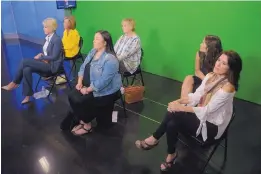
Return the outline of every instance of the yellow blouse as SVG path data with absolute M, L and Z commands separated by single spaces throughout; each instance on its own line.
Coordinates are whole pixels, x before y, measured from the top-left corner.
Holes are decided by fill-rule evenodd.
M 79 44 L 80 36 L 77 30 L 75 29 L 73 30 L 69 30 L 69 32 L 67 32 L 67 30 L 64 31 L 62 41 L 65 52 L 65 57 L 67 58 L 71 58 L 78 54 L 79 50 Z

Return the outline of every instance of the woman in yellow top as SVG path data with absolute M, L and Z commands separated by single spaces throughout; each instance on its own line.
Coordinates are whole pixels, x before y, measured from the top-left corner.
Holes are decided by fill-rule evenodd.
M 79 49 L 79 44 L 80 36 L 78 32 L 75 28 L 76 26 L 76 22 L 74 17 L 73 16 L 69 16 L 64 18 L 64 31 L 62 41 L 65 52 L 65 57 L 68 59 L 72 58 L 78 54 L 80 47 Z
M 74 17 L 73 16 L 69 16 L 64 18 L 64 29 L 62 41 L 64 50 L 65 52 L 65 59 L 68 60 L 72 59 L 73 58 L 78 55 L 80 47 L 79 46 L 80 36 L 78 32 L 75 28 L 76 28 L 76 22 Z M 60 84 L 66 82 L 65 78 L 61 77 L 63 78 L 57 78 L 56 83 L 56 84 Z M 70 61 L 71 65 L 72 66 L 73 66 L 73 61 Z M 75 74 L 73 70 L 73 77 L 75 77 Z M 74 67 L 70 67 L 72 68 Z

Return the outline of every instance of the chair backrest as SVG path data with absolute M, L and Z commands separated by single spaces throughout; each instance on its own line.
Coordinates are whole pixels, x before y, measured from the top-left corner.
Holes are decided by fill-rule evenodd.
M 140 63 L 138 67 L 139 70 L 141 70 L 141 65 L 144 55 L 144 51 L 142 47 L 141 49 L 141 56 Z
M 233 110 L 231 118 L 229 123 L 224 132 L 222 136 L 224 135 L 224 137 L 226 133 L 227 135 L 227 131 L 228 131 L 230 126 L 234 119 L 236 114 L 235 106 L 233 104 Z
M 232 122 L 233 122 L 234 119 L 236 114 L 235 106 L 233 104 L 233 110 L 231 118 L 228 125 L 227 126 L 223 134 L 222 135 L 217 141 L 221 141 L 228 136 L 227 135 L 227 134 Z
M 142 61 L 142 60 L 144 56 L 144 51 L 142 47 L 141 50 L 141 63 Z
M 62 49 L 60 55 L 63 61 L 65 58 L 65 51 L 66 50 Z
M 225 137 L 226 139 L 227 133 L 231 124 L 235 117 L 235 112 L 236 114 L 235 109 L 235 108 L 233 105 L 233 110 L 231 118 L 229 123 L 224 132 L 220 138 L 214 141 L 209 142 L 207 141 L 205 142 L 202 140 L 203 139 L 195 136 L 191 136 L 194 140 L 202 146 L 210 146 L 217 143 L 217 142 L 221 142 Z
M 79 45 L 80 51 L 83 45 L 83 38 L 81 37 L 80 36 Z
M 64 71 L 64 67 L 63 66 L 65 58 L 65 50 L 62 48 L 60 55 L 60 57 L 62 61 L 60 63 L 57 73 L 61 73 L 59 72 Z

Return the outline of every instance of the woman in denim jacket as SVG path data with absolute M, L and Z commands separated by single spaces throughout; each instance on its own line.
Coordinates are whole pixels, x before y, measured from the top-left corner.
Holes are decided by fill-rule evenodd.
M 119 71 L 119 63 L 117 58 L 116 58 L 110 33 L 104 30 L 96 32 L 94 37 L 93 44 L 93 49 L 89 53 L 86 58 L 84 62 L 81 66 L 78 75 L 78 82 L 75 88 L 70 93 L 68 97 L 69 101 L 72 111 L 68 115 L 61 125 L 61 129 L 69 129 L 71 119 L 73 115 L 79 120 L 78 124 L 71 130 L 74 135 L 82 135 L 88 133 L 92 131 L 91 121 L 96 117 L 106 122 L 111 122 L 112 118 L 112 113 L 115 101 L 122 85 L 121 78 Z

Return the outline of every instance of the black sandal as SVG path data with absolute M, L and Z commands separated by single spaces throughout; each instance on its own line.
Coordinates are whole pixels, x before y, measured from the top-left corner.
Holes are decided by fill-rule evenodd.
M 144 140 L 137 140 L 135 143 L 137 148 L 141 149 L 142 150 L 150 150 L 155 147 L 159 144 L 159 142 L 155 143 L 156 144 L 151 145 L 145 142 L 147 141 Z
M 166 172 L 170 170 L 168 169 L 171 169 L 176 162 L 178 156 L 177 152 L 176 155 L 173 159 L 173 160 L 169 162 L 165 161 L 165 162 L 161 164 L 165 167 L 164 169 L 160 168 L 160 169 L 162 172 Z
M 72 130 L 70 131 L 74 134 L 75 131 L 79 131 L 78 130 L 83 128 L 84 126 L 84 124 L 80 124 L 82 123 L 79 124 L 74 126 Z M 79 128 L 73 131 L 74 127 L 75 129 L 76 127 L 80 127 Z

